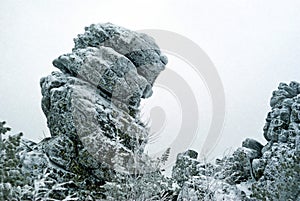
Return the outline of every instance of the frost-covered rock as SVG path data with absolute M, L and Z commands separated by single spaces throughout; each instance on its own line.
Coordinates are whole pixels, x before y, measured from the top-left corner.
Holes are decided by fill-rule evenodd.
M 267 145 L 263 147 L 262 152 L 263 154 L 261 159 L 253 161 L 253 170 L 256 176 L 257 181 L 253 185 L 253 196 L 260 199 L 281 200 L 300 200 L 300 158 L 297 152 L 298 141 L 300 134 L 300 123 L 299 119 L 300 109 L 300 84 L 296 82 L 292 82 L 288 85 L 280 82 L 278 90 L 274 91 L 271 100 L 272 111 L 268 115 L 264 129 L 264 136 L 268 141 Z
M 251 149 L 245 148 L 238 148 L 232 155 L 226 156 L 222 159 L 217 160 L 216 163 L 216 173 L 215 177 L 219 179 L 223 179 L 224 180 L 228 183 L 232 185 L 240 184 L 241 183 L 251 179 L 251 161 L 259 156 L 259 154 L 255 151 Z
M 139 118 L 139 106 L 141 99 L 151 96 L 153 83 L 168 61 L 162 54 L 152 38 L 144 34 L 135 32 L 107 23 L 87 26 L 85 32 L 74 39 L 75 46 L 71 52 L 58 57 L 52 63 L 62 72 L 55 72 L 41 79 L 42 97 L 42 109 L 46 116 L 51 136 L 37 143 L 22 139 L 21 134 L 2 139 L 2 135 L 11 129 L 4 127 L 4 122 L 0 122 L 0 167 L 0 200 L 176 200 L 180 201 L 217 200 L 231 200 L 254 201 L 260 200 L 289 201 L 300 200 L 300 84 L 296 82 L 288 84 L 280 83 L 278 89 L 274 91 L 270 103 L 272 110 L 268 113 L 263 131 L 267 143 L 263 145 L 256 140 L 247 138 L 237 150 L 213 163 L 209 163 L 197 160 L 197 152 L 191 150 L 178 154 L 177 160 L 172 172 L 172 177 L 168 178 L 163 175 L 159 164 L 165 162 L 169 152 L 156 160 L 151 159 L 143 152 L 148 139 L 148 129 Z
M 125 164 L 129 159 L 133 157 L 133 151 L 143 148 L 147 139 L 147 129 L 140 121 L 110 102 L 100 94 L 100 90 L 95 87 L 91 84 L 75 77 L 57 72 L 55 72 L 42 80 L 42 89 L 44 94 L 48 94 L 43 97 L 43 108 L 47 117 L 50 130 L 53 137 L 58 137 L 62 135 L 67 136 L 66 138 L 74 143 L 85 147 L 89 153 L 97 159 L 110 165 L 114 165 L 114 161 L 121 153 Z M 63 81 L 59 87 L 55 87 L 59 81 Z M 60 152 L 60 149 L 53 152 Z
M 197 166 L 199 163 L 197 160 L 198 152 L 191 150 L 186 151 L 186 152 L 178 154 L 177 158 L 176 163 L 172 170 L 172 178 L 174 178 L 180 186 L 182 186 L 184 182 L 188 180 L 190 177 L 198 174 L 198 170 Z
M 272 111 L 268 115 L 266 124 L 264 128 L 264 135 L 268 143 L 262 150 L 262 159 L 253 162 L 254 172 L 257 172 L 259 177 L 257 182 L 253 183 L 253 188 L 254 196 L 261 199 L 266 198 L 277 200 L 298 200 L 300 193 L 300 158 L 297 152 L 297 145 L 300 134 L 300 123 L 299 119 L 300 115 L 300 84 L 296 82 L 292 82 L 288 85 L 280 82 L 278 90 L 274 91 L 271 100 Z
M 266 163 L 267 162 L 266 159 L 261 159 L 262 158 L 258 159 L 254 159 L 252 162 L 252 167 L 253 177 L 257 180 L 262 177 L 265 169 Z
M 263 147 L 263 145 L 257 141 L 253 139 L 248 138 L 246 139 L 242 142 L 242 147 L 248 148 L 254 150 L 260 155 L 261 155 L 261 151 Z
M 209 166 L 210 174 L 206 174 L 206 171 L 196 171 L 196 166 L 198 167 L 202 164 L 192 159 L 186 157 L 187 162 L 182 159 L 182 154 L 179 155 L 173 172 L 173 176 L 182 187 L 179 193 L 178 200 L 272 200 L 276 201 L 287 200 L 300 200 L 300 156 L 299 152 L 300 148 L 300 84 L 296 82 L 292 82 L 288 85 L 283 83 L 279 85 L 278 90 L 274 91 L 271 100 L 272 111 L 268 113 L 264 130 L 264 137 L 268 142 L 265 146 L 252 139 L 247 139 L 242 143 L 242 147 L 238 149 L 231 154 L 221 159 L 217 159 L 215 164 L 210 164 L 202 165 L 204 167 Z M 182 176 L 182 180 L 178 179 L 178 171 Z M 179 168 L 177 164 L 181 164 Z
M 197 156 L 197 152 L 190 150 L 177 156 L 177 160 L 172 172 L 172 178 L 176 180 L 177 183 L 181 188 L 178 194 L 177 201 L 185 201 L 189 200 L 193 201 L 204 200 L 216 200 L 214 201 L 223 200 L 247 200 L 245 192 L 239 189 L 236 185 L 246 181 L 250 178 L 250 161 L 248 155 L 252 150 L 240 147 L 232 156 L 221 159 L 223 160 L 218 160 L 216 165 L 209 163 L 200 162 L 196 160 Z
M 108 100 L 113 102 L 115 100 L 120 101 L 131 108 L 138 109 L 139 104 L 141 97 L 149 97 L 152 93 L 151 84 L 143 76 L 139 75 L 135 66 L 129 59 L 115 51 L 109 47 L 100 46 L 99 48 L 91 47 L 83 49 L 76 49 L 70 54 L 63 55 L 53 61 L 53 64 L 64 72 L 66 72 L 87 82 L 93 85 L 97 88 L 101 90 L 101 92 Z
M 151 96 L 153 83 L 159 74 L 165 67 L 167 59 L 160 51 L 153 38 L 112 24 L 111 23 L 92 25 L 86 28 L 84 34 L 80 34 L 74 41 L 75 45 L 72 52 L 59 56 L 52 64 L 62 72 L 54 72 L 40 80 L 42 95 L 42 109 L 47 119 L 47 123 L 52 137 L 44 139 L 37 144 L 24 140 L 22 145 L 17 148 L 20 159 L 20 170 L 25 174 L 30 185 L 23 197 L 29 200 L 46 200 L 51 199 L 64 200 L 89 200 L 102 199 L 106 197 L 102 187 L 106 182 L 115 181 L 117 176 L 116 172 L 120 171 L 124 174 L 143 173 L 140 167 L 151 166 L 148 156 L 142 152 L 148 140 L 148 129 L 141 121 L 139 117 L 139 105 L 142 98 L 147 98 Z M 153 185 L 153 192 L 159 193 Z M 5 131 L 0 124 L 0 132 Z M 158 172 L 159 178 L 164 177 Z M 162 189 L 157 184 L 157 189 Z
M 125 169 L 133 165 L 133 161 L 137 160 L 142 163 L 146 156 L 141 155 L 148 138 L 148 130 L 139 118 L 139 106 L 141 98 L 151 97 L 153 83 L 160 72 L 164 69 L 167 59 L 162 54 L 152 38 L 144 34 L 134 32 L 112 24 L 111 23 L 92 25 L 85 29 L 85 33 L 80 35 L 75 40 L 75 46 L 71 53 L 62 55 L 53 61 L 54 66 L 60 69 L 63 73 L 55 72 L 41 80 L 42 96 L 42 108 L 47 118 L 48 126 L 54 141 L 60 140 L 58 136 L 64 135 L 70 148 L 75 144 L 74 149 L 79 151 L 77 144 L 84 147 L 95 159 L 111 166 L 115 169 Z M 60 147 L 46 149 L 55 162 L 61 165 L 71 164 L 70 156 L 66 156 L 66 160 L 60 160 L 54 153 L 59 155 L 64 148 Z M 141 156 L 134 158 L 137 153 Z
M 80 49 L 88 47 L 99 47 L 103 46 L 112 48 L 113 50 L 126 57 L 134 64 L 137 69 L 138 74 L 143 76 L 152 85 L 160 72 L 164 69 L 167 62 L 167 58 L 161 54 L 159 47 L 155 43 L 154 39 L 149 36 L 145 34 L 132 31 L 115 25 L 110 23 L 103 24 L 93 24 L 90 26 L 85 28 L 85 34 L 79 34 L 77 38 L 74 39 L 75 44 L 75 48 L 72 50 Z

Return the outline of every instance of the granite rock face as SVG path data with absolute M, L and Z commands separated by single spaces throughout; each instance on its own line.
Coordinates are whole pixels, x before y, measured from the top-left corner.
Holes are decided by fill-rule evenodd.
M 214 164 L 208 163 L 201 163 L 197 161 L 193 157 L 189 157 L 187 153 L 179 154 L 173 172 L 173 176 L 177 182 L 182 187 L 179 193 L 178 200 L 273 200 L 277 201 L 286 200 L 300 200 L 300 124 L 300 84 L 296 82 L 292 82 L 288 85 L 283 83 L 279 85 L 278 90 L 274 91 L 270 104 L 273 110 L 268 113 L 264 129 L 264 137 L 268 141 L 265 146 L 253 139 L 247 139 L 242 143 L 242 147 L 238 149 L 231 154 L 221 159 L 217 159 Z M 199 167 L 203 167 L 201 172 Z M 183 171 L 184 169 L 190 171 Z

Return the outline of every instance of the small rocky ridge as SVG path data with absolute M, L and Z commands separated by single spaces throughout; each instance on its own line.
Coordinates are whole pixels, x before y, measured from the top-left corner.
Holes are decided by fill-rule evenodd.
M 242 146 L 231 154 L 221 159 L 217 159 L 215 163 L 202 163 L 196 160 L 197 156 L 196 152 L 190 150 L 184 153 L 178 155 L 176 164 L 173 168 L 173 177 L 181 187 L 179 193 L 178 200 L 270 200 L 279 201 L 286 200 L 293 201 L 300 200 L 300 84 L 296 82 L 291 82 L 290 84 L 280 83 L 278 89 L 274 91 L 270 102 L 271 110 L 267 116 L 265 125 L 263 129 L 263 134 L 268 143 L 264 145 L 253 139 L 246 139 L 242 142 Z

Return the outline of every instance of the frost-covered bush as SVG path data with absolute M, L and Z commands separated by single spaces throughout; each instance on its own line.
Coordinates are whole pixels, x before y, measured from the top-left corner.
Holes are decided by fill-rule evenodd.
M 4 126 L 6 122 L 0 122 L 0 134 L 1 138 L 0 145 L 0 180 L 1 178 L 0 187 L 0 196 L 1 200 L 17 200 L 17 198 L 23 197 L 24 191 L 21 189 L 27 189 L 29 184 L 26 179 L 27 175 L 22 173 L 21 168 L 22 166 L 20 161 L 20 157 L 18 154 L 18 149 L 20 144 L 22 133 L 17 134 L 8 136 L 6 139 L 2 139 L 2 134 L 6 134 L 10 129 L 10 128 Z
M 117 174 L 115 180 L 107 183 L 103 186 L 106 191 L 105 193 L 107 197 L 106 200 L 143 200 L 169 200 L 173 193 L 171 190 L 172 188 L 172 180 L 166 178 L 159 172 L 152 172 L 141 175 L 137 175 Z
M 121 200 L 140 200 L 138 201 L 171 200 L 175 196 L 174 194 L 176 191 L 175 181 L 172 179 L 164 176 L 161 171 L 161 166 L 167 161 L 170 149 L 166 149 L 168 150 L 159 158 L 155 160 L 149 160 L 147 164 L 137 165 L 136 168 L 137 169 L 136 173 L 129 174 L 127 173 L 117 172 L 113 180 L 106 183 L 103 187 L 105 190 L 106 200 L 112 200 L 110 201 Z

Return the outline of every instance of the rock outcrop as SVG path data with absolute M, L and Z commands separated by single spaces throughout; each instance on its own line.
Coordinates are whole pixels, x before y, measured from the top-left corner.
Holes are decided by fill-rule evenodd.
M 141 98 L 151 97 L 152 91 L 152 86 L 156 78 L 164 68 L 168 60 L 162 54 L 152 38 L 144 34 L 137 33 L 112 24 L 111 23 L 92 25 L 86 28 L 85 33 L 80 35 L 74 40 L 75 44 L 72 53 L 64 54 L 53 61 L 53 65 L 63 72 L 54 72 L 50 75 L 41 79 L 42 95 L 43 93 L 42 107 L 48 121 L 48 126 L 52 135 L 51 144 L 45 150 L 52 160 L 60 165 L 72 167 L 72 158 L 84 158 L 79 155 L 85 150 L 89 152 L 94 159 L 109 166 L 113 169 L 126 169 L 128 165 L 134 164 L 132 160 L 143 160 L 141 155 L 139 159 L 134 158 L 137 153 L 141 154 L 148 138 L 148 130 L 139 119 L 139 106 Z M 64 147 L 69 147 L 69 152 L 80 154 L 76 156 L 66 156 L 66 160 L 57 160 L 57 155 L 61 155 Z M 56 149 L 56 144 L 63 146 Z M 93 168 L 98 167 L 92 164 Z M 86 166 L 85 161 L 82 165 Z
M 52 62 L 61 72 L 54 72 L 50 75 L 41 79 L 40 83 L 42 91 L 42 109 L 47 118 L 47 123 L 52 137 L 43 139 L 40 143 L 36 144 L 22 141 L 19 148 L 22 162 L 22 170 L 28 177 L 29 183 L 34 184 L 38 180 L 47 180 L 51 178 L 52 185 L 39 185 L 43 188 L 51 189 L 56 182 L 62 184 L 60 190 L 54 189 L 49 193 L 44 195 L 55 199 L 59 199 L 74 195 L 83 200 L 91 200 L 103 198 L 101 186 L 116 177 L 116 172 L 121 172 L 127 174 L 138 172 L 139 165 L 149 165 L 148 157 L 143 153 L 144 147 L 148 140 L 148 129 L 139 118 L 139 105 L 142 98 L 147 98 L 151 96 L 153 83 L 159 74 L 165 67 L 167 59 L 160 51 L 153 38 L 144 34 L 135 32 L 109 23 L 92 25 L 85 28 L 85 33 L 80 35 L 74 40 L 75 46 L 71 52 L 60 56 Z
M 300 139 L 300 84 L 296 82 L 292 82 L 288 85 L 284 83 L 279 84 L 278 90 L 274 91 L 270 104 L 272 108 L 272 111 L 268 113 L 264 130 L 264 136 L 268 142 L 262 149 L 262 157 L 259 158 L 252 161 L 252 164 L 254 176 L 257 181 L 253 185 L 253 193 L 255 197 L 262 199 L 268 198 L 275 200 L 300 200 L 300 151 L 299 153 Z
M 179 193 L 178 200 L 273 200 L 277 201 L 286 200 L 300 200 L 300 106 L 300 84 L 296 82 L 292 82 L 288 85 L 280 82 L 278 90 L 274 91 L 270 103 L 272 111 L 268 113 L 264 129 L 264 137 L 268 141 L 266 145 L 261 144 L 255 140 L 251 139 L 247 139 L 242 143 L 242 147 L 237 149 L 234 153 L 221 159 L 217 159 L 214 164 L 208 163 L 201 163 L 195 160 L 196 153 L 193 152 L 194 157 L 190 156 L 191 151 L 178 155 L 177 162 L 173 169 L 173 177 L 182 188 Z

